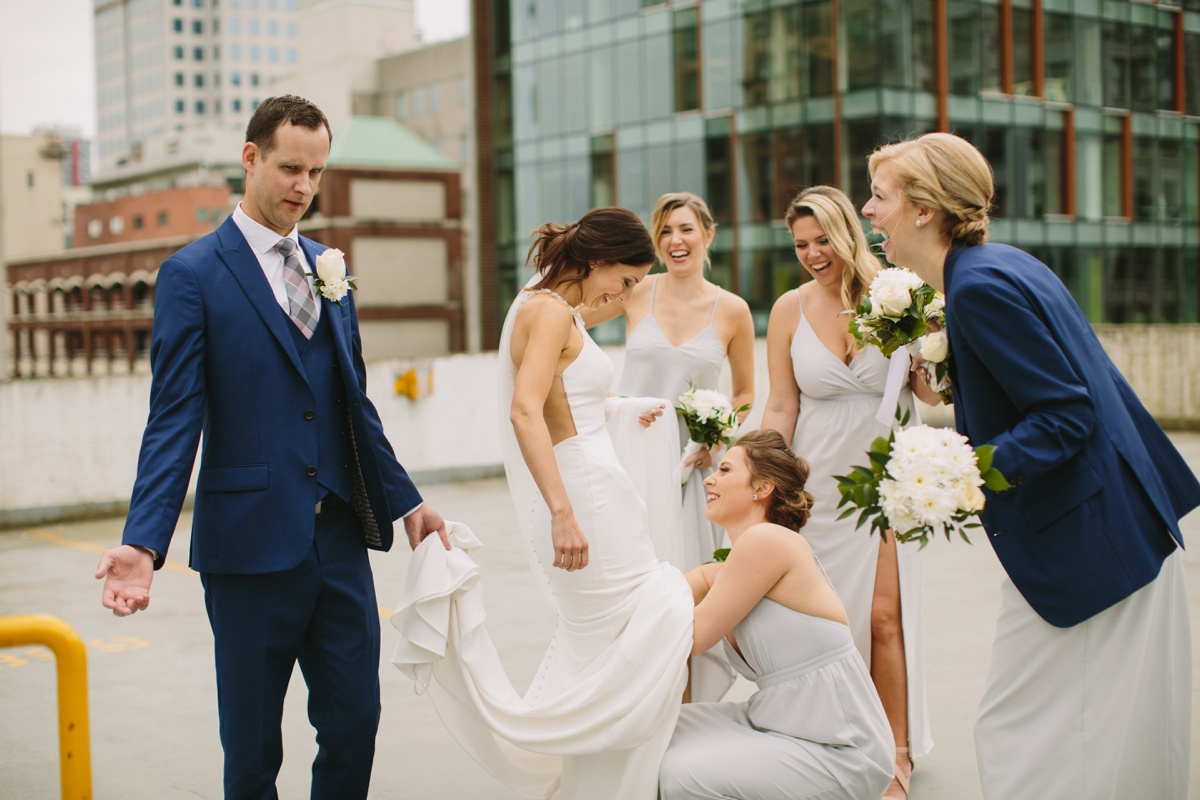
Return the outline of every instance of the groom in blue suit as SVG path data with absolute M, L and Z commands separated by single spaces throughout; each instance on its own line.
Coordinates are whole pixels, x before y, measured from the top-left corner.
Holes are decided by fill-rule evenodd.
M 380 712 L 379 681 L 380 623 L 367 549 L 388 550 L 393 542 L 393 521 L 402 517 L 411 547 L 435 531 L 445 540 L 445 523 L 420 496 L 386 440 L 378 414 L 368 397 L 353 295 L 315 286 L 311 276 L 324 247 L 297 234 L 297 225 L 317 191 L 333 137 L 323 112 L 301 97 L 281 96 L 262 101 L 249 124 L 242 155 L 247 187 L 237 210 L 213 233 L 182 249 L 162 264 L 156 287 L 150 410 L 121 546 L 104 553 L 96 575 L 105 579 L 102 603 L 120 617 L 147 608 L 152 575 L 165 559 L 185 495 L 201 434 L 203 443 L 193 517 L 190 566 L 200 573 L 214 641 L 226 798 L 257 800 L 276 797 L 275 779 L 282 760 L 281 722 L 284 696 L 297 661 L 309 688 L 309 714 L 320 748 L 313 766 L 312 798 L 366 798 Z

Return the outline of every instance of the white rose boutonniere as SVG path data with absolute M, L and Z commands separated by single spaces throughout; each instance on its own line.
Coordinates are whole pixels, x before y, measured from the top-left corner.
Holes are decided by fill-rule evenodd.
M 344 259 L 344 254 L 341 250 L 334 248 L 328 248 L 316 257 L 316 275 L 308 273 L 313 279 L 314 286 L 323 297 L 339 305 L 348 292 L 357 289 L 355 279 L 348 275 Z

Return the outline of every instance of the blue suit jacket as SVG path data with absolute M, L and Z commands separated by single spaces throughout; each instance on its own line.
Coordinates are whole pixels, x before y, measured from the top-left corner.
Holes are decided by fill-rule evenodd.
M 184 500 L 202 430 L 203 443 L 194 510 L 190 567 L 200 572 L 247 574 L 281 571 L 297 565 L 309 550 L 315 530 L 314 506 L 320 491 L 308 467 L 319 467 L 316 426 L 305 414 L 314 404 L 309 382 L 331 376 L 306 376 L 292 333 L 249 244 L 230 217 L 217 230 L 170 256 L 158 273 L 151 355 L 153 375 L 149 410 L 123 542 L 166 553 Z M 380 540 L 373 545 L 386 551 L 392 543 L 392 522 L 422 501 L 386 440 L 377 411 L 367 397 L 357 320 L 352 293 L 339 305 L 322 299 L 322 325 L 331 325 L 358 458 L 358 486 L 364 490 Z M 300 243 L 310 266 L 324 247 L 300 236 Z
M 1000 494 L 988 493 L 982 521 L 997 555 L 1018 590 L 1043 619 L 1059 628 L 1074 625 L 1113 605 L 1156 578 L 1165 557 L 1183 543 L 1177 520 L 1200 503 L 1200 483 L 1105 353 L 1088 321 L 1059 278 L 1034 257 L 1006 245 L 987 244 L 950 251 L 944 274 L 957 429 L 975 445 L 996 444 L 994 464 L 1016 487 Z

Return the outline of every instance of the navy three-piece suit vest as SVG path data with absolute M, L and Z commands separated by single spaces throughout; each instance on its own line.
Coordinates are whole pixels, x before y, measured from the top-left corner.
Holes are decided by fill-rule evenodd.
M 317 425 L 318 441 L 318 458 L 317 471 L 318 495 L 314 500 L 314 504 L 330 492 L 344 501 L 350 502 L 352 493 L 351 461 L 353 457 L 347 427 L 349 423 L 346 411 L 343 383 L 337 361 L 328 310 L 322 313 L 311 339 L 306 339 L 287 313 L 281 308 L 301 359 L 314 400 L 312 422 Z

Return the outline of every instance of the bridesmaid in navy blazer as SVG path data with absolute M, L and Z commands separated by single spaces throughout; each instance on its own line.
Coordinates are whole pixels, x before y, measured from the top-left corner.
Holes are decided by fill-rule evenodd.
M 1191 701 L 1190 630 L 1182 575 L 1180 518 L 1200 503 L 1200 483 L 1105 353 L 1084 314 L 1050 268 L 1014 247 L 986 242 L 993 185 L 990 165 L 970 143 L 951 134 L 935 133 L 880 148 L 871 156 L 872 196 L 862 211 L 886 238 L 884 254 L 945 293 L 956 425 L 976 445 L 996 445 L 994 464 L 1015 487 L 989 496 L 981 520 L 1007 575 L 989 675 L 976 722 L 976 747 L 985 798 L 1184 798 L 1187 791 Z

